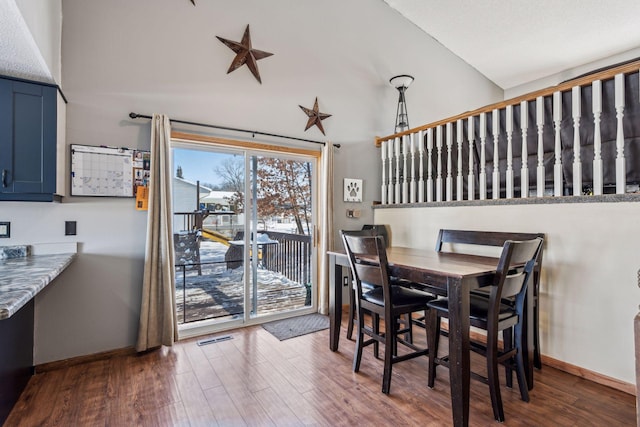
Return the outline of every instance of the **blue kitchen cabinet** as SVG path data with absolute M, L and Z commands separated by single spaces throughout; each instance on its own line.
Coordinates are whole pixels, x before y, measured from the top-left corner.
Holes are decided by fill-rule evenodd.
M 57 93 L 57 86 L 8 78 L 0 78 L 0 201 L 52 201 L 60 198 L 56 194 Z

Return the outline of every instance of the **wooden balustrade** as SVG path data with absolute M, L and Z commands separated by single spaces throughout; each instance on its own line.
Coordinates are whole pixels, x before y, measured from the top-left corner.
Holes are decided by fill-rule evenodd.
M 561 84 L 389 136 L 376 139 L 376 145 L 381 147 L 382 173 L 381 204 L 393 204 L 554 196 L 601 195 L 607 193 L 623 194 L 637 189 L 640 179 L 640 86 L 639 77 L 640 61 L 635 61 Z

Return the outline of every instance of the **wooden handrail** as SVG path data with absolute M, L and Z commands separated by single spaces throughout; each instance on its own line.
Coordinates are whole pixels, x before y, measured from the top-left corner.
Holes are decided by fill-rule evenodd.
M 541 96 L 549 96 L 556 92 L 560 92 L 569 90 L 574 87 L 587 85 L 597 80 L 606 80 L 614 78 L 618 74 L 626 74 L 640 70 L 640 59 L 635 61 L 580 77 L 552 86 L 492 104 L 470 111 L 401 132 L 383 137 L 375 137 L 375 146 L 379 148 L 382 142 L 406 135 L 412 134 L 422 130 L 426 130 L 441 125 L 481 114 L 495 110 L 504 108 L 510 105 L 516 105 L 523 101 L 531 101 Z

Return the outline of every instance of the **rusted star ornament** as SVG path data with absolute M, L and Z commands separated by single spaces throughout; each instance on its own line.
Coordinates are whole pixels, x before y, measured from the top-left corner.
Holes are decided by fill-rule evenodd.
M 258 60 L 274 55 L 271 53 L 258 50 L 252 48 L 251 43 L 249 25 L 247 25 L 241 42 L 236 42 L 217 36 L 215 37 L 236 53 L 236 55 L 227 72 L 228 74 L 246 64 L 256 79 L 261 83 L 261 79 L 257 65 Z
M 305 130 L 306 131 L 313 125 L 317 126 L 324 136 L 325 132 L 321 121 L 331 116 L 332 115 L 319 112 L 318 101 L 317 97 L 316 97 L 313 109 L 310 109 L 299 105 L 300 107 L 305 113 L 309 118 Z

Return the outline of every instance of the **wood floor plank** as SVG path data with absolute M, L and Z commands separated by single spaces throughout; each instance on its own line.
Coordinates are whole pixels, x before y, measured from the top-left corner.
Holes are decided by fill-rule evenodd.
M 53 412 L 55 404 L 55 399 L 51 398 L 58 392 L 61 381 L 66 372 L 62 370 L 58 370 L 33 376 L 29 381 L 28 387 L 24 390 L 9 416 L 5 422 L 4 426 L 9 427 L 19 426 L 23 423 L 30 425 L 44 425 L 48 420 Z M 39 411 L 33 412 L 34 401 L 39 404 Z
M 221 382 L 219 378 L 211 366 L 207 357 L 200 346 L 187 345 L 184 348 L 196 378 L 203 390 L 220 386 Z
M 194 372 L 185 372 L 176 375 L 177 384 L 188 418 L 192 424 L 201 425 L 218 426 L 208 401 L 205 396 L 203 391 L 200 387 Z
M 269 387 L 269 385 L 265 380 L 260 371 L 254 368 L 258 365 L 247 364 L 245 359 L 239 356 L 237 348 L 232 345 L 225 345 L 226 348 L 222 350 L 224 357 L 221 359 L 210 359 L 209 362 L 213 367 L 222 360 L 222 363 L 230 369 L 234 370 L 237 377 L 236 379 L 240 381 L 246 386 L 249 391 L 253 392 L 261 390 Z
M 268 383 L 270 387 L 282 400 L 298 417 L 302 424 L 309 425 L 321 424 L 324 425 L 330 425 L 330 419 L 325 418 L 325 414 L 320 411 L 312 404 L 306 402 L 301 393 L 289 382 L 287 378 L 278 371 L 273 369 L 273 365 L 269 362 L 264 362 L 263 364 L 256 367 Z
M 250 390 L 251 384 L 247 384 L 244 375 L 234 369 L 233 365 L 225 358 L 214 359 L 216 363 L 210 363 L 221 380 L 229 396 L 240 413 L 247 425 L 275 425 L 255 398 Z
M 328 330 L 279 342 L 259 325 L 227 332 L 233 339 L 199 347 L 195 338 L 139 355 L 119 355 L 107 360 L 99 360 L 40 373 L 32 377 L 4 426 L 224 426 L 315 425 L 319 426 L 394 425 L 451 426 L 451 400 L 448 370 L 440 366 L 434 389 L 427 388 L 426 358 L 419 358 L 394 365 L 390 395 L 381 394 L 382 361 L 374 358 L 370 348 L 365 349 L 360 372 L 352 372 L 354 342 L 345 339 L 343 328 L 339 352 L 328 350 Z M 515 379 L 514 390 L 505 387 L 503 372 L 500 378 L 507 427 L 524 426 L 634 426 L 636 417 L 635 397 L 545 366 L 535 373 L 535 384 L 529 404 L 521 400 Z M 487 385 L 472 379 L 470 390 L 470 427 L 498 425 L 493 418 Z M 474 371 L 485 371 L 484 358 L 472 354 L 471 364 Z M 442 353 L 448 347 L 444 339 L 440 346 Z M 421 332 L 415 335 L 418 342 L 424 339 Z
M 204 391 L 206 397 L 210 407 L 219 425 L 223 426 L 238 427 L 242 427 L 247 425 L 230 397 L 223 386 L 218 386 L 220 387 L 211 388 Z
M 276 425 L 281 426 L 297 426 L 301 424 L 301 420 L 294 413 L 272 389 L 264 389 L 253 393 L 253 395 Z

